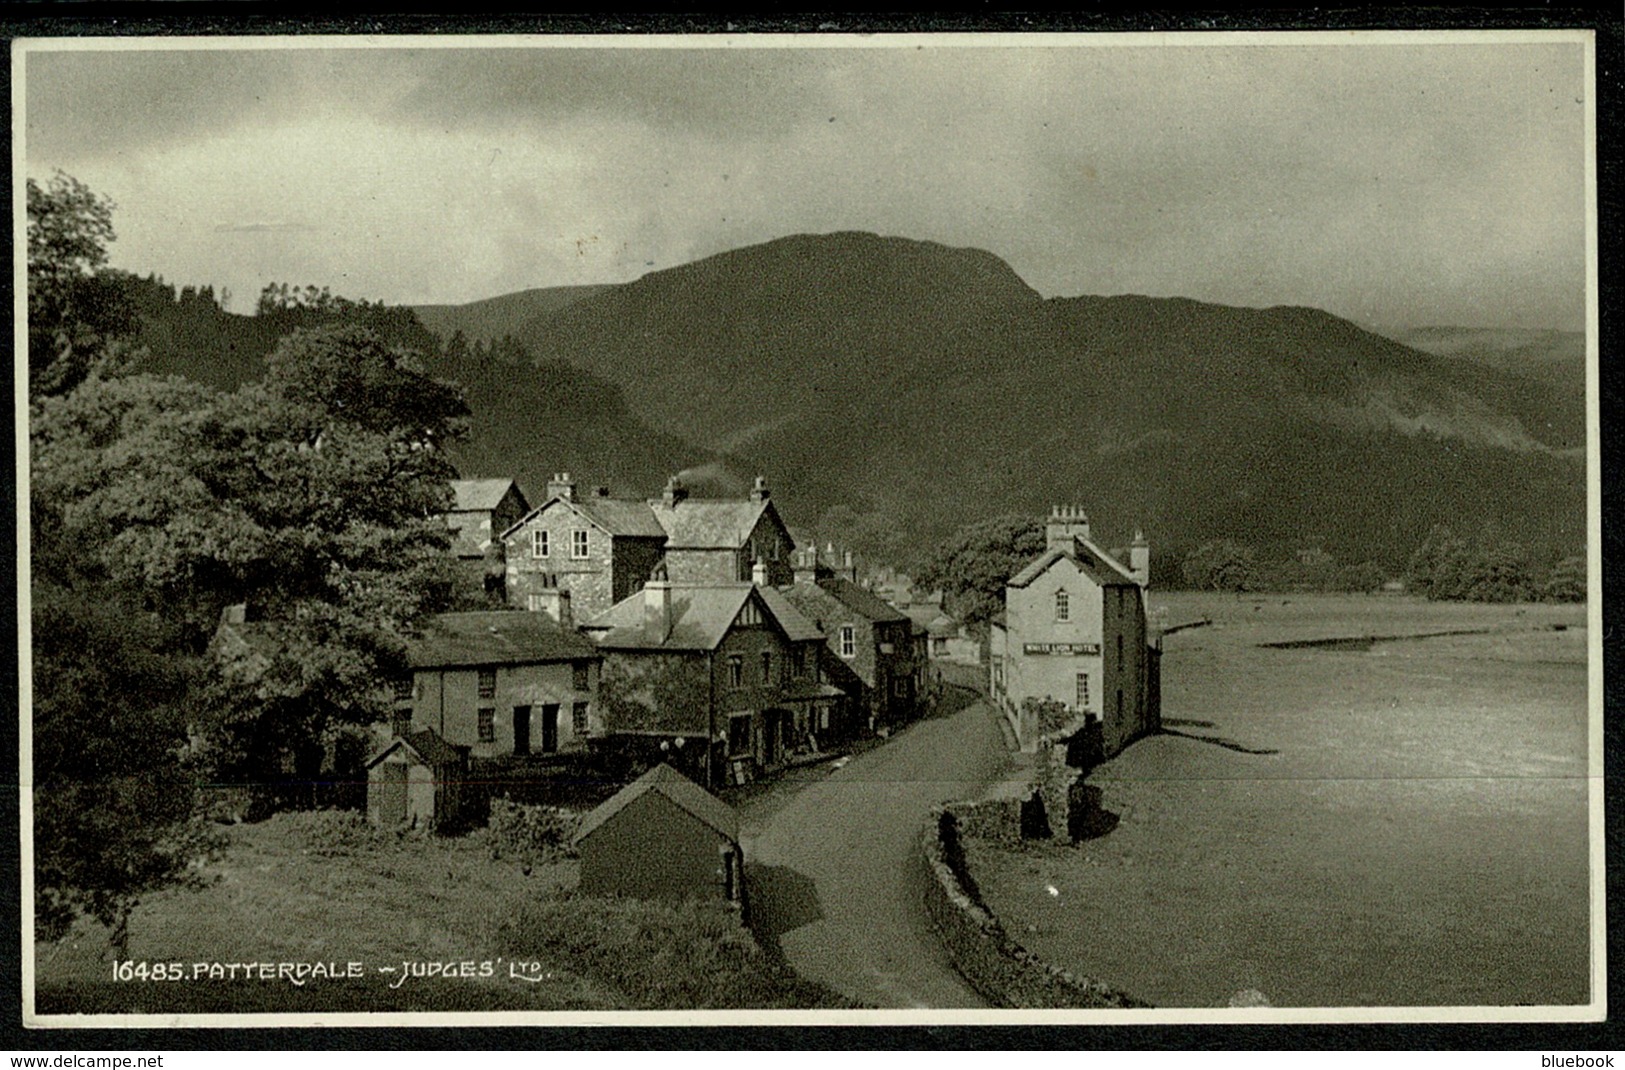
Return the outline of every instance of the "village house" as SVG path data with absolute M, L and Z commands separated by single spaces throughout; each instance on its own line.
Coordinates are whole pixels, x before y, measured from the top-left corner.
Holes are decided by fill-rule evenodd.
M 560 473 L 548 484 L 546 501 L 502 530 L 498 539 L 505 545 L 506 584 L 509 604 L 522 609 L 547 611 L 556 618 L 560 592 L 568 595 L 575 615 L 585 618 L 603 611 L 638 590 L 652 568 L 661 560 L 667 536 L 646 501 L 611 498 L 603 486 L 584 498 L 568 473 Z
M 845 554 L 840 572 L 820 561 L 816 547 L 794 554 L 794 582 L 778 589 L 824 635 L 825 643 L 821 652 L 823 676 L 847 694 L 846 724 L 835 726 L 840 737 L 850 737 L 862 729 L 900 726 L 914 717 L 925 692 L 925 661 L 917 656 L 910 618 L 852 580 L 851 554 Z
M 543 613 L 496 610 L 441 614 L 431 618 L 407 648 L 411 675 L 397 684 L 394 732 L 398 737 L 428 729 L 453 746 L 467 747 L 474 759 L 553 754 L 583 750 L 594 726 L 594 703 L 601 663 L 599 652 L 580 634 Z
M 755 569 L 755 582 L 673 582 L 660 565 L 642 591 L 581 624 L 605 659 L 598 701 L 603 732 L 635 758 L 671 760 L 707 784 L 742 783 L 783 767 L 795 754 L 816 752 L 836 727 L 835 710 L 845 695 L 822 679 L 819 656 L 825 636 L 768 582 L 764 563 Z
M 769 585 L 778 586 L 792 582 L 791 554 L 796 546 L 772 501 L 766 480 L 758 475 L 746 500 L 691 498 L 679 477 L 670 478 L 661 497 L 647 504 L 667 537 L 664 546 L 664 561 L 672 583 L 752 582 L 756 563 L 765 565 Z
M 1006 582 L 1005 612 L 991 623 L 989 681 L 992 700 L 1008 718 L 1024 750 L 1034 750 L 1045 733 L 1055 738 L 1085 729 L 1098 730 L 1104 757 L 1110 757 L 1136 738 L 1160 727 L 1159 651 L 1149 643 L 1144 592 L 1149 578 L 1149 546 L 1138 532 L 1130 550 L 1130 566 L 1126 568 L 1091 541 L 1088 521 L 1081 508 L 1057 506 L 1046 523 L 1046 550 Z M 1063 727 L 1040 728 L 1024 699 L 1056 701 L 1067 708 L 1073 719 Z
M 445 517 L 452 536 L 452 550 L 475 589 L 483 591 L 494 599 L 501 599 L 505 584 L 503 565 L 504 546 L 499 534 L 519 520 L 530 509 L 523 492 L 513 480 L 504 478 L 452 480 L 453 505 Z
M 739 842 L 738 819 L 732 809 L 666 763 L 659 763 L 587 815 L 572 840 L 580 855 L 579 892 L 595 896 L 620 896 L 654 900 L 719 899 L 745 907 L 744 858 Z

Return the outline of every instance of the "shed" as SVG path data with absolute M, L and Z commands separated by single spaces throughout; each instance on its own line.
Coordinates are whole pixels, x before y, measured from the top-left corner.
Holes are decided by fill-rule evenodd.
M 468 777 L 469 749 L 445 742 L 431 728 L 399 735 L 368 762 L 367 807 L 369 822 L 387 828 L 402 826 L 430 828 L 456 825 L 462 816 L 464 787 Z
M 738 839 L 738 819 L 733 809 L 665 763 L 653 767 L 585 817 L 573 841 L 580 853 L 580 889 L 584 894 L 654 899 L 720 898 L 744 905 L 743 858 Z

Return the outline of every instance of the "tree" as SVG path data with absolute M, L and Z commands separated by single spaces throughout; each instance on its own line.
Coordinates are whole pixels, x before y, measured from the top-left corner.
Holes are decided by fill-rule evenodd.
M 190 862 L 213 849 L 213 837 L 193 815 L 194 779 L 180 759 L 186 735 L 182 706 L 185 684 L 184 665 L 164 653 L 163 624 L 107 586 L 71 588 L 50 581 L 35 584 L 33 595 L 33 731 L 31 737 L 34 811 L 33 834 L 37 919 L 43 936 L 61 935 L 77 914 L 88 913 L 110 928 L 114 957 L 127 958 L 128 918 L 142 896 L 160 887 L 188 879 Z
M 44 185 L 27 179 L 28 311 L 30 395 L 64 394 L 97 370 L 123 365 L 126 357 L 118 340 L 134 331 L 134 314 L 123 273 L 106 270 L 107 245 L 116 239 L 112 224 L 113 204 L 76 179 L 59 171 Z
M 1182 566 L 1182 572 L 1186 582 L 1194 589 L 1240 592 L 1255 589 L 1259 579 L 1256 553 L 1252 547 L 1228 538 L 1205 543 L 1186 558 Z
M 1004 608 L 1004 590 L 1008 579 L 1045 550 L 1044 524 L 1028 516 L 1010 515 L 973 523 L 960 529 L 931 555 L 914 576 L 916 586 L 926 591 L 943 590 L 946 610 L 962 622 L 981 627 Z

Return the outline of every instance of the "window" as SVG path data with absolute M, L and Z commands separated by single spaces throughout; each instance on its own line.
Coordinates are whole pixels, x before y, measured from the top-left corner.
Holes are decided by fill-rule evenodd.
M 729 756 L 747 755 L 751 751 L 752 715 L 747 713 L 732 716 L 729 721 L 728 732 Z
M 495 697 L 496 689 L 496 668 L 482 668 L 477 671 L 477 696 L 482 699 L 490 699 Z
M 572 530 L 571 555 L 573 559 L 584 559 L 588 557 L 588 532 L 584 530 Z
M 536 558 L 547 558 L 549 554 L 549 532 L 545 530 L 532 530 L 531 535 L 531 557 Z
M 578 740 L 586 737 L 590 731 L 589 712 L 589 704 L 585 702 L 575 702 L 572 707 L 571 723 L 573 736 Z
M 738 688 L 743 686 L 742 656 L 736 654 L 729 656 L 728 661 L 729 683 L 731 687 Z
M 795 677 L 799 677 L 805 674 L 806 668 L 806 649 L 800 645 L 791 648 L 790 655 L 791 674 Z
M 1076 677 L 1076 709 L 1085 710 L 1089 708 L 1089 677 L 1087 673 L 1079 673 Z
M 495 738 L 494 723 L 494 708 L 488 707 L 482 707 L 477 710 L 477 738 L 479 742 L 484 743 L 494 742 Z
M 415 696 L 415 688 L 414 679 L 410 676 L 396 678 L 393 683 L 393 690 L 394 698 L 398 701 L 411 701 Z
M 853 658 L 856 653 L 856 646 L 855 627 L 851 625 L 842 625 L 840 629 L 839 648 L 840 656 L 844 658 Z
M 1116 693 L 1116 714 L 1120 724 L 1123 714 L 1123 699 L 1124 697 L 1122 689 L 1118 689 Z
M 773 665 L 773 657 L 771 652 L 764 651 L 761 655 L 762 675 L 762 681 L 765 686 L 771 686 L 773 682 L 773 677 L 772 673 Z
M 391 731 L 393 736 L 398 737 L 407 734 L 411 729 L 411 713 L 407 710 L 395 711 L 391 719 Z
M 1055 621 L 1060 622 L 1070 621 L 1069 593 L 1064 590 L 1058 590 L 1055 595 Z
M 1118 664 L 1122 665 L 1124 654 L 1124 644 L 1123 637 L 1120 633 L 1116 638 L 1116 656 Z
M 590 689 L 589 676 L 589 663 L 584 661 L 578 661 L 571 664 L 572 676 L 572 689 L 578 692 L 585 692 Z

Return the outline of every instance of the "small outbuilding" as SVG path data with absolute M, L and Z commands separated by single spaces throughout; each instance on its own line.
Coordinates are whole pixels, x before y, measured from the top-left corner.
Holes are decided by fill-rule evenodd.
M 743 862 L 735 811 L 664 762 L 651 769 L 586 816 L 573 840 L 580 854 L 580 889 L 583 894 L 661 900 L 721 898 L 744 906 Z
M 403 827 L 432 828 L 456 825 L 463 817 L 464 788 L 468 779 L 469 749 L 445 742 L 430 728 L 398 736 L 368 762 L 367 813 L 371 823 L 387 828 Z

